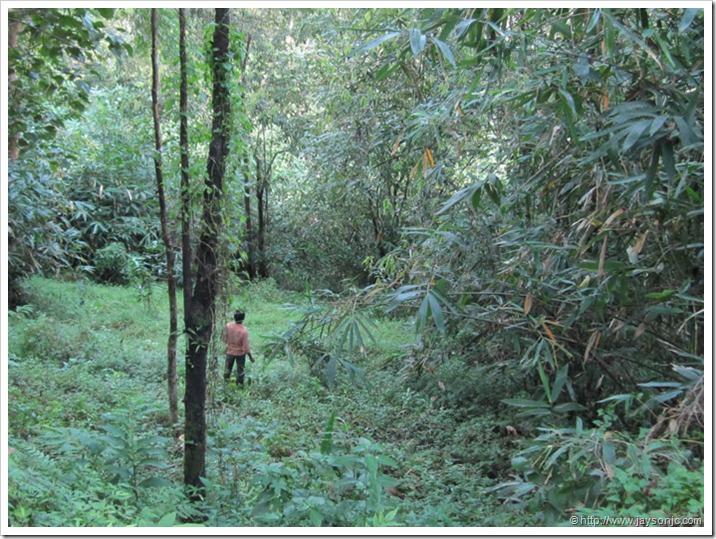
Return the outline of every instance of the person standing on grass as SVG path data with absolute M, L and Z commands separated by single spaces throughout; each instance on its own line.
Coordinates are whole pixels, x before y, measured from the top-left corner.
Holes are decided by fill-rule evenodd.
M 223 336 L 224 341 L 226 345 L 226 358 L 224 376 L 225 382 L 230 379 L 234 364 L 236 364 L 236 383 L 243 386 L 244 382 L 244 377 L 245 359 L 247 355 L 252 362 L 255 362 L 250 349 L 248 330 L 243 324 L 245 317 L 245 313 L 237 309 L 234 314 L 234 321 L 226 324 Z

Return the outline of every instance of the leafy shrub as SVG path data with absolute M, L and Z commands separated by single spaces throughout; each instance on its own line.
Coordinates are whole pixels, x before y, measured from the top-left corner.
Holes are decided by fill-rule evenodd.
M 647 512 L 657 508 L 656 495 L 646 492 L 643 497 L 636 492 L 643 487 L 661 485 L 666 491 L 659 495 L 670 497 L 670 504 L 693 512 L 695 505 L 685 503 L 672 487 L 686 471 L 691 453 L 675 440 L 648 440 L 645 430 L 639 439 L 616 427 L 617 416 L 612 405 L 600 411 L 600 417 L 590 429 L 577 417 L 574 428 L 540 428 L 541 435 L 524 441 L 525 446 L 512 459 L 513 478 L 494 488 L 513 508 L 534 512 L 539 515 L 543 524 L 552 525 L 565 519 L 568 512 L 623 516 L 639 502 Z M 698 492 L 699 482 L 692 486 Z M 640 514 L 635 510 L 633 517 Z
M 130 269 L 130 257 L 124 245 L 118 242 L 112 242 L 105 247 L 96 251 L 94 261 L 94 275 L 96 280 L 101 283 L 126 284 L 129 282 Z
M 657 475 L 648 476 L 619 468 L 613 469 L 613 476 L 602 491 L 603 501 L 598 508 L 581 507 L 575 512 L 576 516 L 639 518 L 669 519 L 674 517 L 700 519 L 703 524 L 704 510 L 704 467 L 693 470 L 681 463 L 670 461 L 665 471 Z

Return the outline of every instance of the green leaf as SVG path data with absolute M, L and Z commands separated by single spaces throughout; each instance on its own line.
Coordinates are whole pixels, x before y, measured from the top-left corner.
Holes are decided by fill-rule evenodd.
M 448 62 L 454 67 L 456 67 L 456 62 L 452 52 L 449 46 L 445 42 L 440 40 L 436 38 L 431 37 L 430 39 L 437 47 Z
M 470 19 L 466 19 L 459 22 L 455 27 L 455 37 L 459 40 L 472 24 L 478 20 L 470 17 Z
M 667 289 L 660 292 L 647 293 L 646 296 L 647 298 L 654 299 L 662 301 L 668 299 L 678 291 L 671 289 Z
M 693 8 L 684 9 L 684 13 L 678 27 L 679 32 L 683 32 L 690 27 L 694 19 L 701 9 Z
M 155 487 L 160 488 L 173 486 L 171 482 L 165 479 L 158 477 L 151 477 L 142 481 L 139 485 L 140 487 L 147 488 Z
M 556 375 L 554 383 L 552 389 L 551 402 L 556 402 L 567 380 L 569 367 L 566 363 Z
M 500 401 L 511 406 L 522 408 L 534 408 L 538 409 L 540 408 L 549 409 L 549 404 L 543 401 L 539 401 L 527 399 L 503 399 Z
M 622 148 L 622 152 L 626 153 L 630 149 L 636 144 L 641 137 L 644 132 L 650 127 L 652 120 L 640 120 L 630 127 L 623 143 Z
M 331 355 L 329 360 L 326 365 L 326 381 L 329 388 L 334 388 L 335 384 L 337 372 L 337 362 L 335 356 Z
M 402 34 L 402 32 L 394 31 L 377 38 L 362 46 L 352 51 L 349 55 L 353 55 L 361 53 L 366 52 L 378 46 L 388 40 L 398 36 Z
M 553 410 L 558 413 L 576 412 L 588 410 L 585 406 L 575 402 L 567 402 L 569 403 L 564 403 L 554 406 Z
M 427 324 L 427 318 L 429 310 L 429 300 L 427 294 L 423 299 L 419 308 L 416 321 L 416 333 L 422 334 Z
M 575 101 L 571 93 L 564 89 L 560 88 L 559 91 L 568 107 L 573 117 L 577 117 L 578 113 L 575 103 Z
M 616 465 L 616 449 L 613 441 L 605 441 L 602 446 L 602 453 L 605 463 L 611 466 Z
M 673 148 L 673 142 L 666 140 L 662 140 L 660 145 L 661 147 L 661 156 L 665 171 L 671 180 L 675 179 L 677 175 L 675 164 Z
M 537 364 L 539 376 L 541 380 L 545 394 L 551 405 L 552 401 L 553 403 L 552 396 L 552 392 L 550 391 L 549 380 L 547 376 L 541 363 L 541 362 Z
M 661 69 L 662 67 L 660 60 L 646 42 L 642 38 L 626 27 L 613 15 L 608 11 L 604 11 L 603 14 L 618 31 L 630 41 L 646 52 L 657 64 Z
M 115 9 L 113 8 L 97 8 L 97 10 L 96 10 L 99 14 L 101 16 L 106 19 L 112 18 L 114 14 Z
M 600 19 L 601 13 L 601 9 L 596 9 L 590 20 L 586 29 L 586 33 L 588 34 L 595 28 L 598 23 Z
M 445 203 L 437 213 L 438 216 L 462 201 L 475 196 L 475 192 L 479 191 L 484 182 L 483 181 L 479 181 L 467 187 L 463 188 L 458 191 L 449 199 Z
M 427 297 L 429 304 L 433 320 L 439 332 L 444 336 L 446 332 L 446 327 L 442 309 L 438 300 L 432 291 L 428 291 Z
M 333 440 L 334 426 L 336 418 L 335 410 L 329 418 L 326 425 L 324 429 L 323 438 L 320 447 L 320 452 L 325 455 L 327 455 L 331 453 L 333 446 Z
M 649 136 L 652 136 L 660 130 L 666 122 L 669 117 L 661 115 L 654 118 L 651 123 L 649 130 Z
M 157 520 L 156 526 L 161 527 L 170 527 L 174 525 L 176 521 L 176 511 L 171 511 L 173 512 L 168 513 L 162 517 L 158 522 Z
M 572 446 L 570 443 L 566 443 L 560 447 L 554 452 L 548 460 L 545 465 L 546 468 L 550 468 L 556 463 L 560 456 L 567 452 Z
M 416 56 L 423 50 L 426 44 L 427 39 L 425 35 L 419 29 L 415 28 L 410 30 L 410 44 L 413 55 Z

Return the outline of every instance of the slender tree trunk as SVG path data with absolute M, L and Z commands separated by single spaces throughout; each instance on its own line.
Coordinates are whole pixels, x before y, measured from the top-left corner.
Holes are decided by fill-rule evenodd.
M 16 48 L 20 31 L 22 27 L 21 19 L 24 9 L 9 9 L 8 14 L 14 16 L 9 23 L 8 36 L 8 44 L 9 50 Z M 8 138 L 8 155 L 11 161 L 16 161 L 19 156 L 19 143 L 20 133 L 11 133 Z M 8 73 L 8 98 L 12 98 L 14 84 L 17 79 L 17 74 L 13 64 L 10 63 Z
M 256 187 L 257 209 L 257 231 L 256 235 L 257 251 L 257 272 L 260 277 L 267 278 L 266 264 L 265 241 L 265 232 L 264 197 L 265 193 L 263 161 L 261 158 L 256 158 Z
M 245 266 L 249 280 L 254 280 L 256 276 L 256 261 L 255 242 L 253 224 L 251 209 L 251 200 L 250 177 L 248 173 L 249 160 L 246 155 L 243 160 L 244 180 L 244 203 L 245 223 L 244 236 L 247 248 L 247 262 Z M 246 49 L 241 65 L 241 72 L 242 92 L 245 85 L 245 72 L 248 60 L 251 41 L 251 34 L 246 37 Z
M 158 96 L 159 88 L 159 73 L 157 43 L 157 11 L 155 7 L 151 11 L 152 59 L 152 105 L 154 126 L 155 148 L 156 152 L 154 158 L 160 214 L 161 233 L 165 246 L 167 269 L 166 267 L 170 312 L 170 330 L 167 348 L 167 378 L 170 416 L 172 425 L 177 425 L 178 419 L 177 372 L 176 358 L 178 334 L 177 315 L 176 282 L 174 278 L 175 255 L 169 230 L 164 187 L 162 159 L 162 144 Z
M 246 269 L 249 279 L 252 280 L 256 277 L 256 259 L 254 233 L 251 212 L 251 202 L 250 181 L 249 176 L 246 172 L 244 175 L 244 201 L 245 223 L 245 236 L 247 247 L 247 259 Z
M 214 326 L 214 309 L 219 283 L 219 270 L 217 256 L 217 247 L 221 223 L 221 203 L 223 196 L 223 180 L 229 141 L 228 123 L 230 111 L 227 65 L 231 62 L 229 55 L 229 29 L 230 17 L 228 8 L 216 8 L 212 50 L 213 98 L 212 140 L 210 144 L 203 204 L 202 230 L 196 254 L 197 272 L 188 315 L 186 332 L 188 338 L 186 358 L 184 478 L 185 485 L 193 489 L 192 498 L 197 501 L 203 497 L 205 489 L 201 479 L 205 475 L 206 433 L 205 401 L 206 397 L 206 370 L 208 350 Z
M 181 173 L 181 227 L 183 288 L 183 299 L 185 327 L 191 299 L 192 277 L 191 220 L 191 203 L 189 191 L 189 160 L 188 137 L 188 121 L 187 117 L 188 105 L 187 78 L 186 37 L 186 29 L 185 8 L 179 8 L 180 34 L 179 38 L 180 58 L 180 131 Z

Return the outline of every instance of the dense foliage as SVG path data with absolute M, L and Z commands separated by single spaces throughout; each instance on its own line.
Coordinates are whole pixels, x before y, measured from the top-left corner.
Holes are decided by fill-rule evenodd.
M 217 525 L 546 525 L 566 522 L 569 516 L 703 517 L 704 437 L 704 324 L 707 318 L 704 229 L 705 56 L 707 8 L 574 8 L 305 9 L 232 9 L 229 93 L 240 111 L 231 117 L 221 230 L 213 239 L 225 309 L 238 299 L 265 313 L 262 298 L 277 308 L 279 288 L 300 291 L 290 322 L 277 318 L 266 324 L 266 354 L 289 359 L 292 395 L 284 391 L 287 364 L 263 371 L 247 399 L 209 387 L 210 445 L 208 524 Z M 18 150 L 9 165 L 9 276 L 11 317 L 11 387 L 17 398 L 9 421 L 14 447 L 13 520 L 18 525 L 162 523 L 191 518 L 194 510 L 172 486 L 171 441 L 156 436 L 155 398 L 140 410 L 128 400 L 109 401 L 107 417 L 93 416 L 93 386 L 125 381 L 98 326 L 78 310 L 54 347 L 46 334 L 48 281 L 25 280 L 36 274 L 70 276 L 78 293 L 112 294 L 86 280 L 131 287 L 150 306 L 154 280 L 170 278 L 164 268 L 153 173 L 147 9 L 10 10 L 17 40 L 10 48 L 10 130 Z M 194 248 L 199 246 L 201 204 L 215 193 L 203 183 L 211 138 L 212 10 L 188 9 L 190 190 L 186 195 Z M 172 234 L 180 231 L 178 20 L 175 10 L 160 10 L 163 158 Z M 41 396 L 32 397 L 34 361 L 50 354 L 60 380 L 66 368 L 80 369 L 88 388 L 83 411 L 64 401 L 54 405 L 63 430 L 32 425 Z M 47 500 L 25 483 L 40 475 L 68 477 L 67 501 L 80 468 L 92 478 L 82 501 L 58 523 L 63 497 Z M 147 418 L 147 432 L 118 418 L 126 407 Z M 82 520 L 83 510 L 97 511 L 106 488 L 113 513 Z M 297 406 L 304 413 L 274 427 L 280 411 Z M 141 371 L 157 372 L 150 354 L 139 354 Z M 161 502 L 152 506 L 146 488 L 163 488 Z M 256 298 L 238 291 L 236 279 L 260 282 L 247 285 Z M 498 502 L 514 512 L 489 519 Z M 133 325 L 115 320 L 122 335 Z M 449 503 L 439 501 L 450 484 Z

